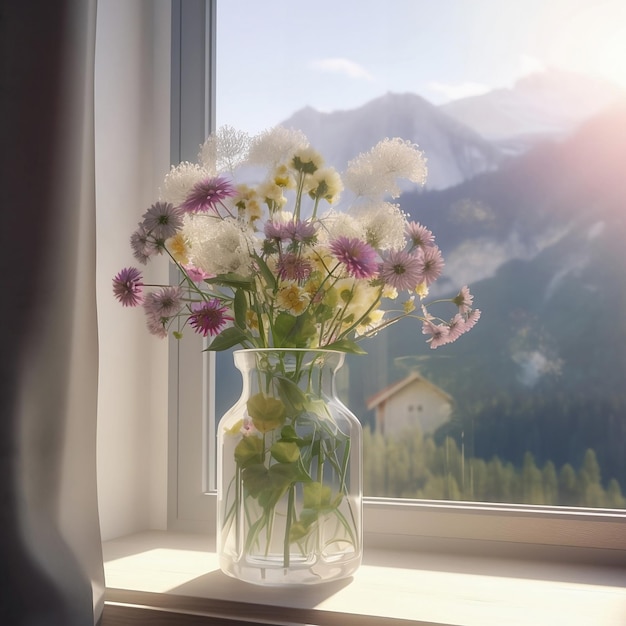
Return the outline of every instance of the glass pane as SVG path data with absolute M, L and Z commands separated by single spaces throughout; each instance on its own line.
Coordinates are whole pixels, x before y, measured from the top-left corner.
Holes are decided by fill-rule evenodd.
M 370 356 L 350 356 L 344 372 L 344 399 L 365 425 L 365 490 L 372 496 L 512 502 L 622 508 L 626 486 L 626 279 L 624 249 L 626 226 L 626 5 L 620 1 L 598 3 L 594 0 L 523 0 L 503 3 L 499 0 L 399 0 L 346 3 L 227 0 L 218 4 L 217 79 L 217 123 L 255 133 L 278 124 L 300 128 L 331 165 L 342 171 L 349 160 L 386 137 L 399 137 L 417 143 L 428 159 L 429 177 L 424 189 L 404 192 L 398 201 L 405 212 L 432 230 L 447 262 L 444 275 L 431 289 L 430 297 L 450 297 L 468 283 L 483 316 L 475 329 L 452 344 L 431 350 L 416 320 L 404 320 L 362 344 Z M 229 353 L 218 356 L 217 416 L 238 396 L 240 382 Z

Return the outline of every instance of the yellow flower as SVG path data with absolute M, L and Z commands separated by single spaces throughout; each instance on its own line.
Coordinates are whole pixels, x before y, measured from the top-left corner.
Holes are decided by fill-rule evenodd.
M 305 191 L 313 198 L 323 198 L 331 204 L 338 201 L 340 195 L 343 190 L 343 184 L 337 171 L 333 168 L 328 167 L 316 170 L 311 177 L 308 178 L 305 187 Z
M 418 284 L 415 290 L 416 293 L 421 299 L 427 297 L 429 292 L 426 283 L 422 283 Z
M 275 183 L 274 181 L 267 181 L 258 186 L 258 194 L 263 199 L 270 209 L 273 212 L 285 205 L 287 200 L 283 195 L 283 188 Z
M 250 223 L 262 217 L 262 209 L 259 196 L 256 190 L 244 184 L 241 184 L 236 187 L 237 194 L 233 199 L 235 205 Z
M 376 309 L 368 314 L 359 325 L 356 329 L 357 336 L 365 334 L 374 331 L 381 321 L 386 311 L 380 309 Z
M 278 290 L 277 297 L 277 303 L 280 308 L 295 315 L 300 315 L 308 305 L 310 296 L 304 289 L 298 286 L 296 282 L 288 281 Z
M 256 198 L 248 201 L 246 208 L 246 215 L 250 223 L 262 217 L 262 208 L 257 199 Z
M 283 164 L 277 167 L 274 172 L 273 177 L 273 182 L 280 187 L 291 189 L 295 188 L 295 181 L 293 175 L 290 170 L 287 166 Z
M 413 296 L 403 303 L 403 308 L 405 313 L 408 314 L 415 310 L 416 307 L 414 301 L 415 297 Z
M 306 257 L 311 264 L 314 272 L 319 272 L 324 276 L 328 275 L 329 271 L 338 263 L 331 254 L 329 250 L 325 248 L 317 247 L 311 250 L 309 254 L 307 250 Z
M 259 328 L 258 322 L 258 318 L 255 312 L 249 309 L 246 312 L 246 326 L 253 330 L 258 330 Z
M 397 298 L 398 296 L 398 292 L 396 288 L 390 285 L 386 284 L 383 288 L 382 293 L 382 297 L 387 298 L 393 300 Z
M 306 174 L 312 174 L 323 165 L 323 157 L 311 147 L 307 147 L 299 150 L 295 153 L 293 160 L 293 166 L 296 170 L 304 172 Z
M 189 255 L 189 246 L 185 237 L 179 232 L 165 242 L 166 247 L 177 262 L 183 265 L 187 265 L 189 262 L 188 253 Z

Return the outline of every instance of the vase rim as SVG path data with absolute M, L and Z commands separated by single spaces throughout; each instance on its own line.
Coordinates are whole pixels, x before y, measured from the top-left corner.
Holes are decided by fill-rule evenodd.
M 234 351 L 234 354 L 241 353 L 257 353 L 280 352 L 290 352 L 307 353 L 307 352 L 335 354 L 340 355 L 348 354 L 344 351 L 322 348 L 291 348 L 269 347 L 267 348 L 243 348 Z

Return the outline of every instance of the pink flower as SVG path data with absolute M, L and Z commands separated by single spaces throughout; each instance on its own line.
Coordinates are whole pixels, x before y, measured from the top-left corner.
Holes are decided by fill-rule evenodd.
M 150 333 L 160 338 L 166 338 L 168 333 L 167 329 L 167 325 L 170 319 L 166 317 L 158 317 L 148 313 L 146 323 L 147 327 Z
M 385 283 L 399 290 L 412 290 L 416 288 L 418 284 L 424 281 L 423 272 L 423 254 L 421 250 L 411 253 L 401 250 L 392 250 L 383 261 L 380 270 L 380 276 Z
M 430 335 L 430 339 L 426 340 L 430 343 L 431 350 L 450 342 L 449 341 L 448 337 L 449 331 L 449 327 L 443 323 L 438 325 L 429 320 L 423 321 L 422 333 L 426 335 Z
M 418 222 L 409 222 L 406 227 L 406 234 L 411 242 L 412 248 L 420 248 L 424 249 L 433 245 L 435 237 L 431 231 Z
M 223 305 L 219 299 L 215 298 L 205 302 L 192 305 L 192 309 L 193 313 L 189 316 L 189 323 L 197 332 L 205 337 L 208 335 L 218 335 L 226 323 L 233 318 L 224 314 L 229 310 Z
M 340 236 L 330 244 L 331 253 L 341 262 L 345 265 L 348 274 L 356 278 L 372 278 L 377 272 L 377 256 L 376 252 L 369 244 L 356 238 L 349 238 L 344 236 Z
M 185 200 L 179 208 L 185 213 L 197 213 L 211 211 L 217 212 L 217 205 L 223 201 L 227 197 L 235 195 L 236 191 L 231 182 L 222 177 L 215 177 L 213 178 L 207 178 L 197 183 L 192 189 Z
M 443 271 L 444 261 L 441 252 L 437 246 L 432 246 L 422 250 L 422 281 L 428 286 L 437 280 Z
M 473 328 L 479 319 L 481 315 L 481 311 L 478 309 L 473 309 L 469 314 L 466 319 L 465 324 L 465 332 L 466 332 Z
M 446 343 L 451 343 L 453 342 L 466 332 L 466 321 L 464 317 L 458 312 L 450 321 L 448 324 L 448 328 L 447 339 Z
M 113 291 L 115 296 L 123 306 L 135 306 L 141 303 L 142 299 L 141 295 L 143 285 L 141 272 L 132 266 L 121 270 L 113 279 Z
M 192 265 L 184 265 L 183 267 L 186 273 L 191 280 L 195 283 L 199 283 L 212 276 L 203 270 Z
M 470 293 L 468 286 L 463 286 L 457 295 L 452 301 L 459 308 L 459 313 L 464 314 L 470 312 L 473 301 L 473 297 Z

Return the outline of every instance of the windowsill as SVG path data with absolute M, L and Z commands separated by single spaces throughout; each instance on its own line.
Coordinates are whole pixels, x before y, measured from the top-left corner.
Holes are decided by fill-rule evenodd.
M 626 569 L 617 567 L 441 554 L 366 548 L 363 565 L 353 579 L 293 590 L 256 587 L 232 579 L 220 572 L 211 536 L 159 531 L 150 531 L 106 542 L 103 546 L 107 589 L 103 626 L 143 622 L 152 624 L 199 624 L 228 623 L 233 620 L 271 624 L 306 624 L 385 625 L 414 624 L 480 626 L 537 626 L 563 624 L 570 626 L 623 626 L 626 622 Z

